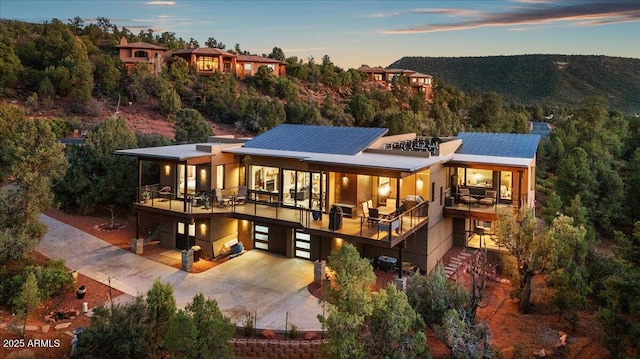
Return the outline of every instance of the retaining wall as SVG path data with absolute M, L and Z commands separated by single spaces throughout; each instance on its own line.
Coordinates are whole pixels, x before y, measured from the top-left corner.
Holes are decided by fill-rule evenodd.
M 249 339 L 241 339 L 235 338 L 231 340 L 236 358 L 253 358 L 276 359 L 319 359 L 324 358 L 322 350 L 322 346 L 328 342 L 328 340 L 271 340 Z

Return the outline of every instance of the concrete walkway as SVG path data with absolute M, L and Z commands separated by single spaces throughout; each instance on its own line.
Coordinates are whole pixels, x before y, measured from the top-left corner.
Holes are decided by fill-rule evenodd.
M 64 259 L 67 266 L 92 279 L 106 283 L 106 278 L 111 277 L 111 286 L 131 296 L 147 293 L 156 277 L 173 286 L 177 306 L 182 309 L 199 292 L 216 300 L 223 313 L 239 326 L 243 325 L 246 312 L 257 313 L 257 327 L 284 331 L 287 311 L 289 315 L 289 325 L 294 324 L 302 331 L 320 331 L 321 327 L 316 316 L 323 313 L 319 301 L 308 292 L 307 287 L 313 280 L 313 263 L 305 260 L 287 258 L 263 251 L 253 250 L 201 273 L 191 274 L 136 255 L 111 245 L 87 233 L 42 214 L 40 218 L 48 229 L 45 239 L 37 246 L 37 251 L 51 258 Z

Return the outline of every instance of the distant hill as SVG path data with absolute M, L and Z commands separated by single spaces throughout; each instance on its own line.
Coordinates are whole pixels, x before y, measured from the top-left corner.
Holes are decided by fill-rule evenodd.
M 404 57 L 390 65 L 389 68 L 405 68 L 432 75 L 456 86 L 468 93 L 474 90 L 499 92 L 508 102 L 519 102 L 527 104 L 539 103 L 553 105 L 578 105 L 586 96 L 602 95 L 608 99 L 611 108 L 628 113 L 640 113 L 640 59 L 603 56 L 577 55 L 519 55 L 515 56 L 471 57 Z

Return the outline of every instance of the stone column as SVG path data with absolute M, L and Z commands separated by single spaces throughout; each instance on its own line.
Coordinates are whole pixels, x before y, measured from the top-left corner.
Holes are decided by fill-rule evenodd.
M 144 239 L 142 238 L 135 238 L 131 240 L 131 252 L 139 255 L 143 253 L 143 249 Z
M 189 249 L 190 250 L 183 250 L 181 254 L 182 255 L 181 268 L 183 271 L 190 272 L 192 271 L 194 255 L 193 254 L 193 250 Z
M 325 278 L 326 274 L 326 261 L 324 260 L 316 260 L 314 263 L 314 282 L 318 284 L 322 284 L 322 282 Z

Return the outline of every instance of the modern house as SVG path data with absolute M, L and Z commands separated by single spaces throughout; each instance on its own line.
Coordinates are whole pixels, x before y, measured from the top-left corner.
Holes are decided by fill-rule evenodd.
M 129 71 L 138 63 L 148 64 L 153 73 L 159 73 L 164 65 L 170 62 L 172 58 L 182 58 L 200 74 L 212 74 L 216 72 L 227 73 L 232 73 L 241 79 L 247 76 L 254 76 L 262 65 L 270 69 L 274 76 L 285 76 L 285 62 L 261 56 L 245 55 L 239 55 L 217 48 L 192 47 L 176 51 L 169 51 L 161 46 L 141 42 L 129 43 L 124 37 L 120 40 L 120 44 L 116 46 L 119 50 L 119 56 Z
M 387 69 L 380 67 L 368 67 L 364 66 L 357 69 L 366 74 L 369 81 L 380 84 L 386 88 L 389 89 L 394 78 L 401 75 L 407 78 L 408 86 L 414 91 L 424 94 L 425 101 L 433 102 L 434 98 L 433 87 L 433 80 L 432 76 L 420 73 L 412 70 L 402 69 Z
M 127 39 L 123 37 L 120 42 L 116 47 L 119 51 L 119 57 L 130 72 L 136 64 L 141 63 L 148 65 L 150 69 L 153 73 L 159 73 L 163 65 L 171 58 L 171 52 L 164 47 L 143 42 L 128 43 Z
M 535 199 L 534 184 L 535 154 L 540 136 L 484 133 L 461 133 L 453 138 L 419 137 L 414 134 L 384 136 L 388 129 L 316 126 L 284 124 L 252 139 L 236 139 L 229 137 L 210 137 L 207 143 L 121 150 L 115 153 L 137 157 L 139 172 L 138 198 L 134 206 L 141 221 L 150 214 L 161 218 L 160 242 L 163 247 L 185 249 L 198 244 L 205 258 L 215 258 L 228 252 L 231 244 L 241 241 L 246 249 L 263 250 L 310 260 L 326 259 L 331 252 L 346 242 L 352 243 L 364 257 L 375 258 L 386 256 L 396 258 L 400 262 L 412 262 L 426 272 L 434 268 L 445 252 L 454 245 L 477 247 L 479 239 L 489 243 L 498 207 L 532 207 Z M 157 171 L 157 183 L 143 183 L 142 172 Z

